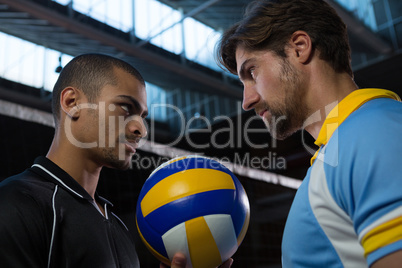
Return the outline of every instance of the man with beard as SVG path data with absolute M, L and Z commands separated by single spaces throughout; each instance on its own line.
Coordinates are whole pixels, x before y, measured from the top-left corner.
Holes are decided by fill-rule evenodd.
M 312 164 L 294 199 L 286 224 L 282 244 L 282 267 L 399 267 L 402 262 L 402 166 L 400 160 L 402 156 L 402 144 L 399 137 L 402 132 L 402 105 L 398 96 L 390 91 L 378 89 L 359 89 L 354 82 L 350 62 L 350 49 L 345 25 L 333 9 L 323 0 L 277 0 L 251 2 L 243 19 L 225 32 L 218 45 L 217 54 L 219 62 L 232 73 L 238 75 L 244 87 L 243 106 L 245 110 L 253 109 L 264 121 L 274 138 L 283 139 L 303 128 L 313 136 L 320 148 L 312 158 Z
M 63 69 L 54 87 L 52 107 L 55 121 L 55 133 L 53 141 L 46 157 L 38 157 L 32 167 L 22 173 L 7 179 L 0 184 L 0 242 L 1 250 L 0 267 L 140 267 L 132 237 L 125 225 L 111 210 L 111 204 L 95 192 L 102 166 L 120 169 L 127 169 L 140 140 L 147 132 L 143 121 L 147 114 L 145 83 L 139 72 L 126 62 L 109 56 L 98 54 L 84 54 L 73 59 Z M 184 267 L 185 261 L 180 254 L 173 260 L 172 267 Z

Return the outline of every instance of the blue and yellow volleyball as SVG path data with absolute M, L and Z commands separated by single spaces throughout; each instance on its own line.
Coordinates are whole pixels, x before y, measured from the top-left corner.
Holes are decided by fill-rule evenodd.
M 209 268 L 218 266 L 231 257 L 237 250 L 244 238 L 249 224 L 250 211 L 249 202 L 245 191 L 240 182 L 232 172 L 219 162 L 209 158 L 198 156 L 186 156 L 173 159 L 156 168 L 145 182 L 139 196 L 136 211 L 136 223 L 141 238 L 146 246 L 160 261 L 169 265 L 175 253 L 180 252 L 187 256 L 187 268 Z

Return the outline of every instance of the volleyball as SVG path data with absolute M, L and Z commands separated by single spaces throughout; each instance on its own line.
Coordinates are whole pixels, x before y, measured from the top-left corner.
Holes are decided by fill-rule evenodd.
M 216 267 L 231 257 L 237 250 L 244 238 L 249 224 L 250 211 L 249 202 L 245 191 L 240 182 L 232 172 L 219 162 L 212 159 L 200 156 L 186 156 L 173 159 L 163 164 L 154 170 L 145 182 L 140 192 L 136 209 L 136 222 L 140 237 L 150 252 L 162 262 L 169 265 L 175 253 L 180 252 L 186 256 L 187 260 L 186 268 L 207 268 Z

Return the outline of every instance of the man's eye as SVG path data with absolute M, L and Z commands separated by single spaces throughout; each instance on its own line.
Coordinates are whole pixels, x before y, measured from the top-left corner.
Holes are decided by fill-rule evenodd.
M 120 104 L 120 106 L 124 111 L 129 112 L 130 110 L 130 105 L 126 104 Z
M 254 68 L 250 68 L 249 71 L 250 74 L 253 79 L 254 77 L 254 73 L 255 69 Z

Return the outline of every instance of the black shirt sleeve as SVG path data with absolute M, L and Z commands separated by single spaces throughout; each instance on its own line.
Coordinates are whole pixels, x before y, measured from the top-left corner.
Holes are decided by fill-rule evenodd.
M 0 253 L 0 267 L 47 267 L 47 262 L 50 243 L 51 239 L 52 215 L 51 207 L 43 207 L 37 199 L 32 196 L 29 185 L 25 185 L 18 182 L 8 181 L 1 183 L 0 189 Z M 46 199 L 46 196 L 41 197 Z

